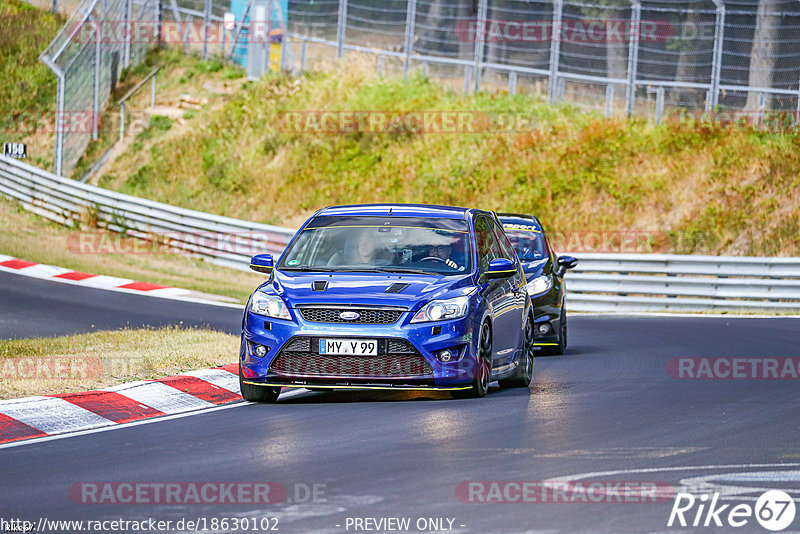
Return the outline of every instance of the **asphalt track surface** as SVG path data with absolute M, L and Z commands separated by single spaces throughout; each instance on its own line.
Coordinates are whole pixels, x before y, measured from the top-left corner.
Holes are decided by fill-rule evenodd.
M 659 481 L 678 488 L 695 477 L 706 477 L 722 486 L 800 488 L 800 389 L 798 380 L 692 380 L 671 378 L 665 369 L 672 357 L 799 357 L 800 320 L 785 318 L 621 317 L 575 316 L 570 319 L 570 344 L 565 356 L 536 358 L 534 382 L 530 390 L 492 390 L 484 399 L 452 400 L 447 393 L 370 392 L 301 392 L 274 405 L 238 404 L 230 408 L 101 432 L 0 449 L 0 518 L 98 520 L 168 520 L 230 518 L 277 518 L 279 532 L 366 532 L 352 527 L 353 518 L 411 518 L 410 532 L 436 532 L 415 527 L 419 518 L 452 518 L 452 532 L 729 532 L 734 528 L 667 528 L 672 500 L 660 503 L 463 503 L 456 494 L 460 483 L 471 481 L 540 481 L 578 476 L 587 481 Z M 185 322 L 236 331 L 240 312 L 234 309 L 199 307 L 178 302 L 83 289 L 0 273 L 0 317 L 4 335 L 54 334 L 128 325 Z M 86 504 L 70 499 L 69 488 L 83 482 L 278 482 L 288 489 L 288 501 L 269 504 Z M 298 502 L 295 493 L 312 484 L 323 485 L 317 502 Z M 761 491 L 727 498 L 728 503 L 750 503 Z M 768 532 L 752 519 L 736 532 Z M 34 324 L 10 320 L 14 310 L 28 314 Z M 800 530 L 800 513 L 791 528 Z

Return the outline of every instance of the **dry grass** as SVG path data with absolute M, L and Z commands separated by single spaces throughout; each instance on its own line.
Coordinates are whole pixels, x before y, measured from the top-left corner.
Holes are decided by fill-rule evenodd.
M 0 253 L 36 262 L 50 264 L 94 274 L 104 274 L 187 289 L 225 297 L 230 301 L 244 303 L 249 295 L 264 279 L 263 275 L 219 267 L 201 259 L 183 255 L 153 253 L 125 254 L 113 254 L 81 253 L 69 236 L 75 236 L 77 231 L 44 220 L 21 209 L 16 203 L 0 196 Z M 126 250 L 143 250 L 133 248 L 131 239 L 122 240 L 117 236 L 112 237 Z
M 53 338 L 21 340 L 0 340 L 0 399 L 74 392 L 96 389 L 136 380 L 161 378 L 190 370 L 220 366 L 234 361 L 238 352 L 239 339 L 235 336 L 209 330 L 168 328 L 108 331 Z
M 538 214 L 548 228 L 568 233 L 601 231 L 648 232 L 658 237 L 655 250 L 665 252 L 746 255 L 800 255 L 798 186 L 800 182 L 800 134 L 792 132 L 779 134 L 721 127 L 691 127 L 673 121 L 658 126 L 639 119 L 605 118 L 567 106 L 550 107 L 536 96 L 497 93 L 462 96 L 416 74 L 408 80 L 375 77 L 374 64 L 356 55 L 342 68 L 296 78 L 276 76 L 242 84 L 241 92 L 208 96 L 209 104 L 186 122 L 188 127 L 168 132 L 155 131 L 108 166 L 98 183 L 102 186 L 153 199 L 238 218 L 295 227 L 316 210 L 326 205 L 365 202 L 417 202 L 461 205 Z M 535 124 L 525 131 L 488 131 L 476 134 L 365 134 L 329 135 L 289 133 L 281 129 L 282 112 L 293 110 L 470 110 L 519 114 Z

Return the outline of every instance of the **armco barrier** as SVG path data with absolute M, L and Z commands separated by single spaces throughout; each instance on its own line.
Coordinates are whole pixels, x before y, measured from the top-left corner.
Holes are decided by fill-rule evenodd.
M 660 311 L 691 312 L 761 311 L 800 312 L 800 258 L 725 257 L 652 254 L 580 254 L 578 267 L 567 276 L 569 309 L 585 311 Z
M 26 209 L 48 219 L 70 226 L 88 214 L 97 221 L 98 225 L 116 231 L 125 231 L 128 235 L 148 239 L 154 236 L 169 236 L 169 246 L 209 257 L 219 264 L 244 269 L 249 265 L 250 254 L 241 252 L 249 250 L 279 253 L 285 246 L 295 231 L 289 229 L 198 212 L 111 191 L 67 179 L 18 161 L 0 156 L 0 193 L 19 200 Z M 234 236 L 235 244 L 230 238 Z
M 579 266 L 567 275 L 568 308 L 573 311 L 645 311 L 710 312 L 735 311 L 800 313 L 800 258 L 725 257 L 648 254 L 577 254 Z M 54 221 L 71 226 L 89 213 L 100 226 L 148 239 L 155 235 L 169 234 L 171 246 L 211 258 L 215 263 L 246 270 L 250 257 L 241 250 L 260 250 L 280 253 L 295 230 L 203 213 L 114 192 L 60 177 L 22 162 L 0 156 L 0 193 L 19 200 L 26 209 Z M 236 236 L 237 246 L 231 248 L 229 235 Z

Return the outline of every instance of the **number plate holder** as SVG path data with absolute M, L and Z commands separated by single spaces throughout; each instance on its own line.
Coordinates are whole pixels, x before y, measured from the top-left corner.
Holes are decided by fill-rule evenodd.
M 318 340 L 319 346 L 319 354 L 330 355 L 369 356 L 378 356 L 378 339 L 346 338 L 321 338 Z

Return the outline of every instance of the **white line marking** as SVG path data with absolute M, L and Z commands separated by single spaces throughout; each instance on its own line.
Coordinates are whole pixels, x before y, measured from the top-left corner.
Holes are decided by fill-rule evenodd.
M 93 287 L 96 289 L 131 294 L 147 296 L 159 298 L 201 304 L 206 305 L 231 308 L 243 310 L 244 304 L 229 303 L 211 300 L 195 297 L 179 296 L 168 294 L 158 293 L 113 287 Z M 53 282 L 85 287 L 89 286 L 87 282 L 92 279 L 91 278 L 80 281 L 71 280 L 62 278 L 30 276 L 31 277 Z M 21 270 L 0 266 L 0 271 L 6 272 L 23 276 L 27 276 L 24 269 Z M 17 259 L 10 256 L 9 259 Z M 127 281 L 128 284 L 134 281 Z M 67 272 L 71 271 L 67 268 Z
M 38 264 L 32 266 L 26 267 L 18 271 L 25 275 L 40 278 L 49 278 L 68 272 L 72 270 L 44 264 Z
M 0 444 L 0 449 L 11 448 L 21 446 L 37 444 L 43 442 L 52 441 L 102 432 L 117 430 L 147 424 L 162 422 L 224 409 L 235 408 L 245 406 L 253 403 L 240 402 L 237 403 L 198 410 L 171 415 L 147 419 L 104 427 L 79 431 L 72 433 L 49 436 L 18 441 L 4 444 Z
M 81 281 L 80 280 L 80 285 L 87 287 L 100 288 L 98 289 L 112 288 L 132 283 L 134 282 L 134 280 L 115 277 L 104 275 L 98 275 Z
M 12 418 L 48 434 L 56 434 L 114 424 L 113 422 L 103 417 L 81 407 L 68 402 L 61 398 L 37 396 L 20 399 L 26 402 L 4 402 L 0 407 L 0 412 Z
M 168 414 L 174 414 L 214 406 L 214 404 L 159 382 L 150 382 L 141 381 L 109 387 L 104 391 L 112 391 L 145 405 Z
M 0 450 L 8 448 L 18 447 L 86 435 L 109 431 L 119 430 L 131 427 L 173 420 L 191 416 L 199 415 L 211 412 L 252 405 L 258 403 L 245 402 L 243 401 L 225 405 L 202 409 L 159 417 L 146 419 L 120 424 L 113 424 L 109 426 L 78 431 L 70 433 L 50 436 L 46 436 L 2 444 L 0 444 Z M 303 389 L 281 394 L 281 398 L 289 398 L 309 393 Z
M 785 467 L 800 467 L 800 463 L 781 463 L 777 464 L 738 464 L 716 465 L 685 466 L 679 467 L 645 468 L 625 469 L 595 472 L 581 473 L 567 476 L 553 477 L 549 478 L 544 482 L 557 481 L 562 481 L 566 482 L 596 477 L 602 477 L 623 474 L 666 472 L 673 472 L 695 470 L 728 469 Z

